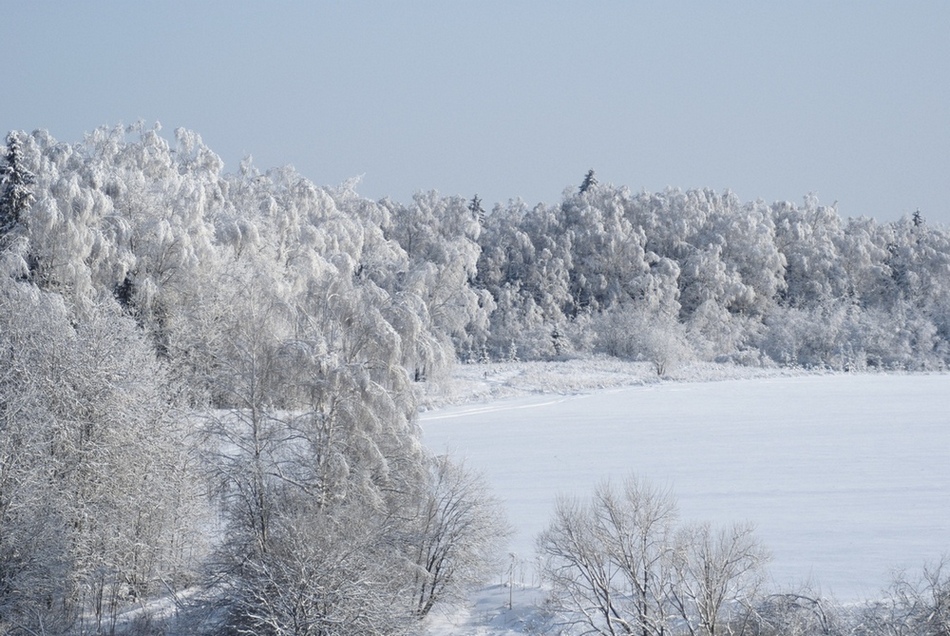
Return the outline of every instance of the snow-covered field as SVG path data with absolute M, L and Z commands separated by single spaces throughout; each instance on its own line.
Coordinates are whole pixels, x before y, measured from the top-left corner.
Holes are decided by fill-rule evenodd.
M 877 597 L 895 568 L 916 568 L 950 550 L 950 374 L 807 375 L 707 369 L 681 375 L 681 381 L 656 382 L 645 368 L 586 362 L 461 367 L 453 380 L 453 406 L 434 408 L 421 415 L 425 442 L 434 452 L 450 451 L 484 473 L 505 505 L 517 533 L 510 546 L 519 563 L 515 581 L 529 587 L 535 583 L 533 566 L 534 537 L 546 525 L 558 492 L 586 496 L 598 481 L 632 473 L 674 488 L 683 520 L 751 521 L 773 556 L 770 571 L 776 588 L 785 589 L 809 582 L 824 594 L 845 601 Z M 468 633 L 509 633 L 494 625 L 501 613 L 479 610 L 464 620 Z M 537 590 L 514 590 L 525 595 L 521 603 L 536 600 Z M 491 605 L 491 589 L 476 602 Z M 693 377 L 713 378 L 717 381 L 694 381 Z

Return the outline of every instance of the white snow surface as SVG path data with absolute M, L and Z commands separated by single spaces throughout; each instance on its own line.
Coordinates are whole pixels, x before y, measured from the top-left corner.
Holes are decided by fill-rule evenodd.
M 558 493 L 585 497 L 604 479 L 619 480 L 632 473 L 675 491 L 682 521 L 752 522 L 762 543 L 772 552 L 770 571 L 774 589 L 787 590 L 809 583 L 824 595 L 845 602 L 878 597 L 896 569 L 916 569 L 950 549 L 950 374 L 807 374 L 803 372 L 708 366 L 681 370 L 677 379 L 657 381 L 647 366 L 599 360 L 523 364 L 461 365 L 443 388 L 445 407 L 429 396 L 430 409 L 419 416 L 426 445 L 434 452 L 450 452 L 483 473 L 505 506 L 516 533 L 510 547 L 516 561 L 513 611 L 506 610 L 508 599 L 495 585 L 477 594 L 469 611 L 432 618 L 429 634 L 512 634 L 521 632 L 531 606 L 541 598 L 533 565 L 535 536 L 547 525 Z

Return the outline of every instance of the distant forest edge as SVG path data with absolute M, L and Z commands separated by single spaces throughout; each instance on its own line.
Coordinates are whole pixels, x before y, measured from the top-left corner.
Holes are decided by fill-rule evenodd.
M 73 321 L 107 305 L 134 318 L 196 398 L 226 403 L 214 375 L 228 355 L 221 348 L 242 312 L 275 313 L 274 320 L 261 320 L 260 335 L 284 340 L 293 313 L 333 322 L 378 340 L 386 360 L 404 366 L 416 380 L 437 376 L 451 360 L 540 359 L 595 352 L 654 362 L 659 373 L 690 359 L 845 369 L 944 369 L 950 357 L 950 233 L 919 215 L 886 224 L 867 218 L 845 219 L 810 195 L 801 204 L 742 202 L 731 192 L 671 189 L 654 194 L 598 183 L 592 170 L 556 204 L 529 206 L 518 199 L 484 211 L 480 199 L 418 192 L 409 204 L 359 197 L 354 180 L 335 188 L 318 187 L 288 166 L 261 172 L 247 159 L 235 173 L 224 173 L 222 160 L 193 132 L 176 129 L 174 145 L 142 124 L 128 128 L 100 128 L 75 145 L 56 141 L 46 131 L 9 133 L 2 161 L 3 187 L 0 203 L 0 267 L 5 278 L 61 297 Z
M 10 132 L 0 153 L 0 628 L 3 634 L 158 633 L 163 606 L 178 624 L 171 634 L 410 634 L 434 606 L 461 601 L 492 569 L 508 531 L 501 508 L 478 474 L 448 457 L 434 457 L 423 447 L 416 417 L 419 386 L 432 386 L 456 360 L 546 359 L 596 353 L 650 361 L 659 375 L 692 359 L 844 369 L 945 369 L 950 358 L 950 233 L 916 216 L 893 223 L 848 219 L 808 196 L 802 205 L 740 201 L 732 194 L 704 190 L 640 193 L 598 183 L 592 172 L 555 205 L 527 206 L 518 200 L 486 212 L 478 200 L 420 192 L 407 204 L 361 198 L 352 183 L 322 189 L 288 167 L 260 172 L 248 159 L 232 175 L 196 133 L 178 129 L 173 146 L 155 130 L 140 126 L 96 130 L 77 144 L 56 142 L 47 132 Z M 686 568 L 683 585 L 698 584 Z

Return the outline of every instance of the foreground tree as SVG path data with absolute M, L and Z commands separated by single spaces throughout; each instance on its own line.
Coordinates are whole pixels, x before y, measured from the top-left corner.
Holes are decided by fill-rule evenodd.
M 721 633 L 744 633 L 737 619 L 744 614 L 738 610 L 756 597 L 766 556 L 748 526 L 736 526 L 715 532 L 708 524 L 676 529 L 677 507 L 670 491 L 657 488 L 634 477 L 628 477 L 618 489 L 607 482 L 598 487 L 590 501 L 559 498 L 550 527 L 538 537 L 538 547 L 543 559 L 542 574 L 552 587 L 552 606 L 561 613 L 566 626 L 587 633 L 608 635 L 627 634 L 654 636 L 683 632 L 693 635 L 711 636 Z
M 431 459 L 426 491 L 423 495 L 414 525 L 417 534 L 411 538 L 416 574 L 414 578 L 415 612 L 420 617 L 426 616 L 436 604 L 451 604 L 465 600 L 467 593 L 487 578 L 499 564 L 499 558 L 504 541 L 510 533 L 499 502 L 490 494 L 482 477 L 477 473 L 443 455 Z
M 409 581 L 397 540 L 400 525 L 392 523 L 395 513 L 417 489 L 418 450 L 408 417 L 395 401 L 408 395 L 395 389 L 385 374 L 394 373 L 406 384 L 405 371 L 385 364 L 363 347 L 382 346 L 385 340 L 349 312 L 350 330 L 338 322 L 350 308 L 346 297 L 331 298 L 320 315 L 307 314 L 269 297 L 266 286 L 250 288 L 233 302 L 236 309 L 223 349 L 228 364 L 217 372 L 223 397 L 231 408 L 209 412 L 206 428 L 206 466 L 220 502 L 226 534 L 217 547 L 211 569 L 229 615 L 228 624 L 247 633 L 303 634 L 366 634 L 399 633 L 408 623 Z
M 733 634 L 745 633 L 742 623 L 752 608 L 751 603 L 758 598 L 763 582 L 763 565 L 769 558 L 754 536 L 752 525 L 738 524 L 716 530 L 705 523 L 683 529 L 678 538 L 674 569 L 676 574 L 672 602 L 682 620 L 682 624 L 690 636 L 713 636 L 724 633 Z
M 266 553 L 245 560 L 240 567 L 240 576 L 229 577 L 227 586 L 229 615 L 225 629 L 242 634 L 272 634 L 278 636 L 388 636 L 408 633 L 417 622 L 407 601 L 411 591 L 404 562 L 394 541 L 391 520 L 360 506 L 345 506 L 327 510 L 302 505 L 298 498 L 285 501 L 291 507 L 272 520 Z
M 185 432 L 168 398 L 170 386 L 146 339 L 131 320 L 103 311 L 75 324 L 59 296 L 43 292 L 31 284 L 0 280 L 0 461 L 0 627 L 4 633 L 55 633 L 71 630 L 112 631 L 121 612 L 139 600 L 193 581 L 195 561 L 203 557 L 199 495 L 189 461 Z
M 863 621 L 867 627 L 864 633 L 875 636 L 879 634 L 891 636 L 947 636 L 950 632 L 950 557 L 945 556 L 938 561 L 926 564 L 919 573 L 898 572 L 889 589 L 885 591 L 884 600 L 869 605 Z
M 551 586 L 553 604 L 565 612 L 567 625 L 582 626 L 586 633 L 605 634 L 637 634 L 658 636 L 668 631 L 675 614 L 671 599 L 674 569 L 674 526 L 677 515 L 676 504 L 670 492 L 653 486 L 634 477 L 629 477 L 619 489 L 608 483 L 601 484 L 590 501 L 565 498 L 558 499 L 551 525 L 538 537 L 538 549 L 543 559 L 542 574 Z
M 259 267 L 243 272 L 246 283 L 230 300 L 214 381 L 221 408 L 207 412 L 205 431 L 205 463 L 223 513 L 226 535 L 217 547 L 211 569 L 231 624 L 250 633 L 301 634 L 399 634 L 409 629 L 437 603 L 451 600 L 483 573 L 496 536 L 504 536 L 498 511 L 479 477 L 445 459 L 429 461 L 419 442 L 412 385 L 403 362 L 422 334 L 412 329 L 410 321 L 388 321 L 401 315 L 383 289 L 354 271 L 354 260 L 341 253 L 329 262 L 314 254 L 310 260 L 314 271 L 293 295 L 279 296 L 280 281 L 266 281 Z
M 803 589 L 795 591 L 771 594 L 767 596 L 748 614 L 748 618 L 754 629 L 755 634 L 763 636 L 828 636 L 853 633 L 847 617 L 840 617 L 838 613 L 839 607 L 813 590 Z

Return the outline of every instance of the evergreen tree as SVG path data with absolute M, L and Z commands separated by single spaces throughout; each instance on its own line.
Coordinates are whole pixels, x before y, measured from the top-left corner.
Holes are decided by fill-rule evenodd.
M 582 194 L 587 192 L 599 183 L 595 177 L 594 169 L 590 169 L 587 173 L 578 191 Z
M 476 193 L 467 208 L 473 213 L 474 218 L 478 220 L 479 224 L 483 225 L 486 217 L 486 213 L 482 206 L 482 201 Z
M 19 222 L 23 212 L 31 206 L 34 201 L 34 195 L 30 187 L 35 181 L 35 176 L 25 167 L 23 159 L 19 132 L 11 131 L 8 135 L 6 141 L 6 149 L 3 157 L 4 165 L 0 166 L 0 183 L 2 187 L 0 191 L 0 236 L 8 234 L 13 227 Z

